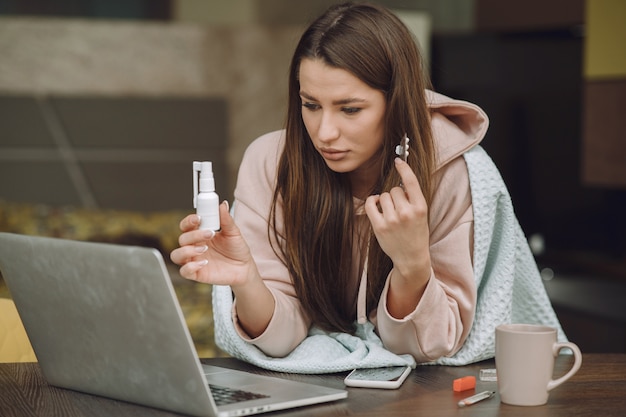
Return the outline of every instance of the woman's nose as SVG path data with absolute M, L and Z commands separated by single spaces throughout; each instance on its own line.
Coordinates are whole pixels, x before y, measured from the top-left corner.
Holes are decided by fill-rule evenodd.
M 322 116 L 318 128 L 318 137 L 320 141 L 328 142 L 337 139 L 339 136 L 339 129 L 334 118 L 332 114 L 325 112 Z

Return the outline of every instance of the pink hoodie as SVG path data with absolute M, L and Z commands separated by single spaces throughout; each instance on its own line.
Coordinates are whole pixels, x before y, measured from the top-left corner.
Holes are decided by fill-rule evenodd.
M 488 120 L 484 112 L 474 104 L 456 100 L 428 91 L 427 99 L 432 110 L 432 126 L 438 151 L 434 198 L 430 207 L 430 244 L 432 271 L 429 282 L 421 300 L 414 311 L 402 319 L 393 318 L 386 310 L 388 279 L 377 307 L 369 316 L 386 348 L 397 354 L 409 353 L 419 362 L 426 362 L 454 354 L 463 344 L 472 326 L 476 302 L 476 289 L 472 261 L 473 239 L 473 213 L 467 168 L 462 154 L 479 143 L 487 130 Z M 249 245 L 260 273 L 275 299 L 275 312 L 265 332 L 251 340 L 237 323 L 236 302 L 233 307 L 233 320 L 241 337 L 258 347 L 269 356 L 280 357 L 287 355 L 306 337 L 311 324 L 302 309 L 286 268 L 275 254 L 268 241 L 267 227 L 279 156 L 283 148 L 284 131 L 276 131 L 260 137 L 248 147 L 240 167 L 235 194 L 235 220 Z M 361 322 L 365 321 L 365 275 L 362 270 L 365 256 L 355 249 L 353 272 L 353 298 L 345 302 L 357 306 L 357 319 Z M 368 220 L 362 207 L 357 212 L 357 224 L 366 228 Z M 278 224 L 281 218 L 279 209 Z

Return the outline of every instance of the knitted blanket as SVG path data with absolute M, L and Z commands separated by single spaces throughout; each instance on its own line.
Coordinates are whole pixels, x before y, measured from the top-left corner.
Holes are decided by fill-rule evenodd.
M 510 196 L 498 170 L 492 160 L 481 147 L 477 146 L 464 154 L 469 173 L 474 215 L 474 272 L 478 293 L 474 324 L 463 347 L 451 357 L 440 358 L 430 364 L 463 365 L 494 357 L 495 351 L 495 328 L 501 323 L 518 323 L 543 324 L 556 327 L 561 341 L 567 340 L 551 305 L 532 254 L 514 212 Z M 294 373 L 331 373 L 356 369 L 408 364 L 415 366 L 416 362 L 410 355 L 397 355 L 386 350 L 371 323 L 357 324 L 357 334 L 329 333 L 312 327 L 307 338 L 288 355 L 282 358 L 269 357 L 256 347 L 240 338 L 233 325 L 231 313 L 233 301 L 231 289 L 227 286 L 213 286 L 213 308 L 216 344 L 224 351 L 237 358 L 269 370 Z

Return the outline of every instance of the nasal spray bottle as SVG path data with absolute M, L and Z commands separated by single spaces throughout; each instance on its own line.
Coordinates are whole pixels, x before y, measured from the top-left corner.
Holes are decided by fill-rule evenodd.
M 201 222 L 200 229 L 208 229 L 216 231 L 220 229 L 219 202 L 219 198 L 215 191 L 215 185 L 211 162 L 207 161 L 199 162 L 194 160 L 193 165 L 193 187 L 194 195 L 193 202 L 196 213 L 200 216 Z

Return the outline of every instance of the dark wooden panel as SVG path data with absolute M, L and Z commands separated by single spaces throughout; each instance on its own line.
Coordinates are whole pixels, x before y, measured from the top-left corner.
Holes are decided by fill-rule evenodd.
M 583 144 L 583 179 L 586 184 L 613 188 L 626 189 L 626 118 L 624 114 L 626 107 L 626 79 L 620 80 L 602 81 L 593 82 L 589 81 L 585 83 Z
M 490 0 L 475 0 L 475 21 L 477 30 L 517 31 L 540 30 L 566 27 L 583 24 L 584 19 L 584 12 L 585 0 L 536 0 L 514 1 Z
M 221 98 L 155 97 L 63 97 L 51 97 L 52 104 L 73 147 L 105 148 L 109 147 L 120 148 L 164 148 L 168 149 L 213 148 L 224 149 L 227 144 L 227 103 Z
M 59 161 L 0 161 L 0 200 L 19 202 L 58 205 L 80 205 L 81 201 L 64 165 Z
M 2 147 L 8 146 L 15 147 L 37 147 L 54 146 L 52 139 L 48 132 L 39 106 L 35 97 L 31 96 L 11 95 L 0 95 L 0 153 Z
M 207 97 L 111 97 L 93 96 L 17 97 L 0 95 L 0 198 L 7 201 L 59 205 L 84 206 L 98 208 L 148 211 L 178 209 L 192 209 L 192 161 L 197 160 L 209 160 L 213 162 L 217 191 L 223 199 L 233 199 L 226 156 L 228 144 L 228 126 L 227 103 L 224 99 Z

